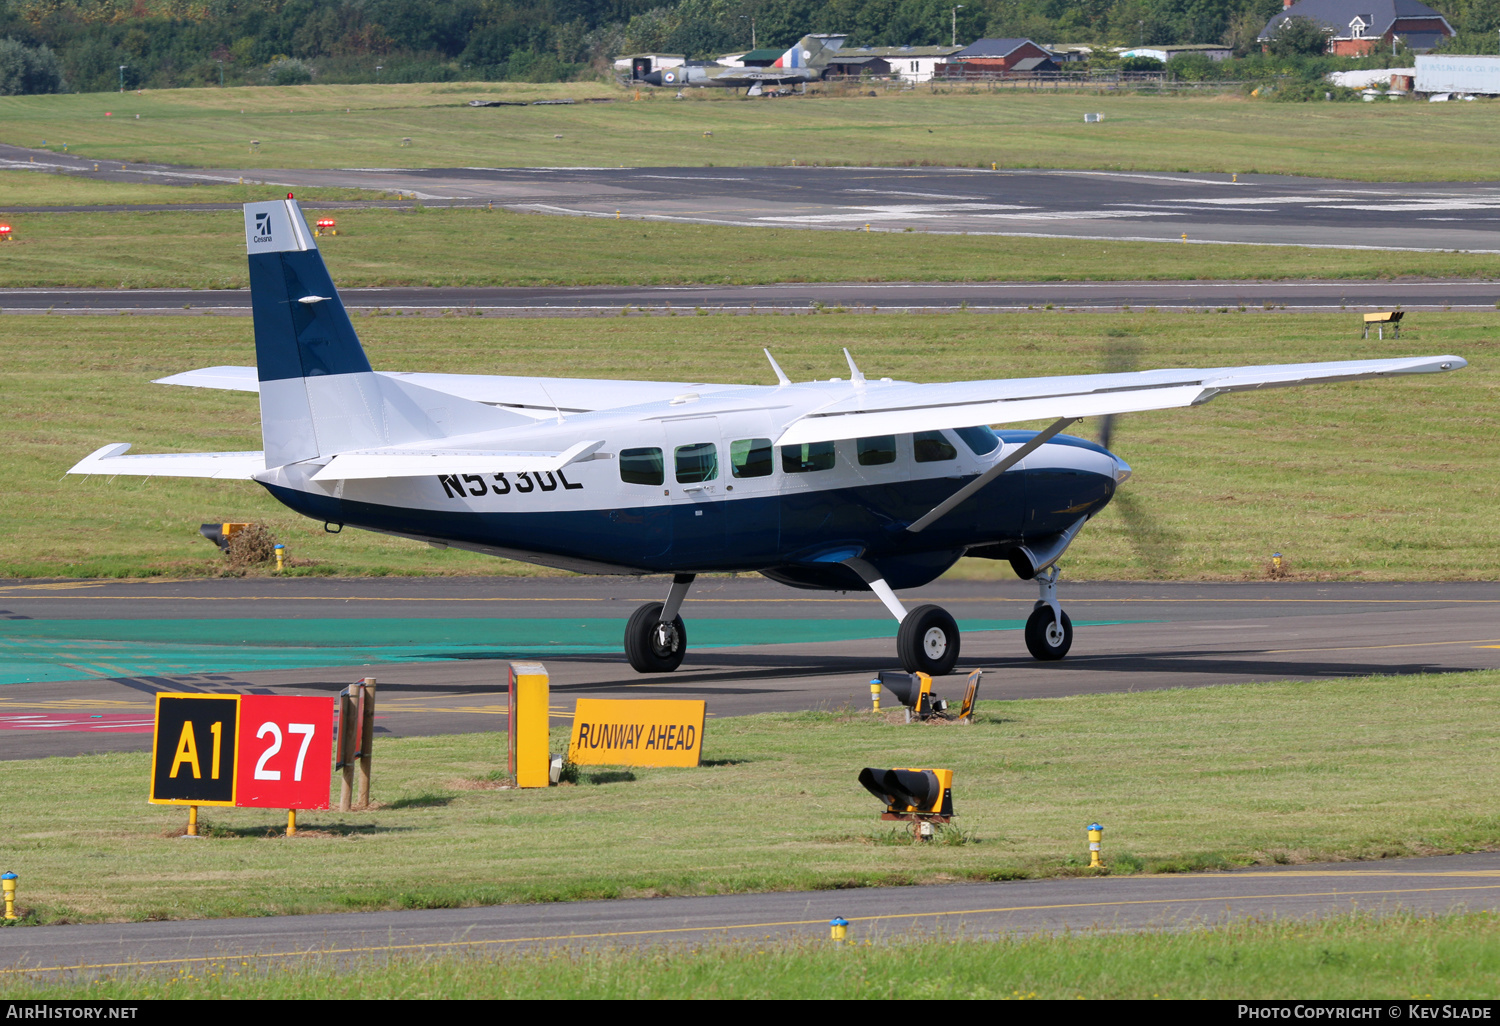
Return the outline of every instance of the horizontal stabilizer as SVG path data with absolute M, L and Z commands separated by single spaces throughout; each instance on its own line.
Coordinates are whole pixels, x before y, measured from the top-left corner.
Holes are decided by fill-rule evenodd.
M 100 447 L 69 470 L 70 474 L 91 474 L 232 479 L 249 480 L 256 474 L 265 471 L 264 453 L 260 452 L 180 453 L 124 455 L 131 447 L 131 443 L 118 443 Z
M 259 383 L 256 368 L 239 366 L 218 366 L 184 372 L 159 379 L 155 379 L 154 383 L 168 384 L 204 388 L 259 392 Z
M 570 464 L 590 458 L 605 443 L 601 440 L 579 442 L 563 451 L 543 452 L 532 451 L 393 448 L 348 452 L 336 456 L 311 479 L 317 481 L 400 478 L 442 474 L 531 473 L 561 470 Z

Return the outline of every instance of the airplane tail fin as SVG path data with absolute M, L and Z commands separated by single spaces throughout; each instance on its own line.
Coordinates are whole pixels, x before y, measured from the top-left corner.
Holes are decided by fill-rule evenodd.
M 825 66 L 829 60 L 839 49 L 847 37 L 843 35 L 831 34 L 815 34 L 805 36 L 783 54 L 772 66 L 776 68 L 816 68 Z
M 244 211 L 266 468 L 271 468 L 352 450 L 417 442 L 525 423 L 524 417 L 374 373 L 295 199 L 245 204 Z

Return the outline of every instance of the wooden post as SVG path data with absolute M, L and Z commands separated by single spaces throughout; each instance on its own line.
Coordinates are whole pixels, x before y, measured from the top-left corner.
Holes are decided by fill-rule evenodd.
M 340 770 L 342 775 L 339 811 L 350 811 L 352 807 L 355 753 L 359 750 L 358 736 L 360 732 L 354 693 L 359 685 L 352 685 L 339 693 L 339 732 L 335 763 L 335 769 Z
M 375 707 L 376 678 L 369 677 L 362 679 L 360 710 L 359 791 L 358 803 L 360 808 L 367 808 L 370 801 L 370 790 L 372 766 L 372 748 Z

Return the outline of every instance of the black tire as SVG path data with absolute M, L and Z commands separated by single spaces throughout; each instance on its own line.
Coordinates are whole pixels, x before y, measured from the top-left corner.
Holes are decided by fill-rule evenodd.
M 648 673 L 672 672 L 681 665 L 687 649 L 687 634 L 680 615 L 670 623 L 661 623 L 662 603 L 649 603 L 638 608 L 629 619 L 625 632 L 624 642 L 625 652 L 630 665 L 639 672 Z
M 923 672 L 935 677 L 950 674 L 959 657 L 960 647 L 960 635 L 956 622 L 947 611 L 936 605 L 923 605 L 909 612 L 901 623 L 897 639 L 898 653 L 903 669 L 909 672 Z
M 1054 629 L 1054 616 L 1050 606 L 1041 603 L 1029 617 L 1025 629 L 1025 640 L 1027 648 L 1034 658 L 1041 661 L 1054 661 L 1064 659 L 1071 647 L 1074 635 L 1070 618 L 1066 612 L 1062 612 L 1060 636 Z

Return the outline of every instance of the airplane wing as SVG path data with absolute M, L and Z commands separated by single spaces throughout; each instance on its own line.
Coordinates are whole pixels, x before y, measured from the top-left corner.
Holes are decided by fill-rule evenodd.
M 69 470 L 70 474 L 97 474 L 143 476 L 214 478 L 247 480 L 266 469 L 263 452 L 233 452 L 124 455 L 131 447 L 131 443 L 117 443 L 104 446 L 89 455 Z
M 1198 369 L 1173 369 L 1139 372 L 928 384 L 896 383 L 886 386 L 871 384 L 853 396 L 829 404 L 792 422 L 774 444 L 785 445 L 988 424 L 1003 424 L 1045 419 L 1070 419 L 1199 405 L 1223 393 L 1384 377 L 1403 374 L 1444 372 L 1466 366 L 1466 361 L 1453 355 L 1410 358 Z
M 385 376 L 488 405 L 501 406 L 538 417 L 551 417 L 559 407 L 563 413 L 578 413 L 663 401 L 692 391 L 701 395 L 746 387 L 742 385 L 707 383 L 424 373 L 379 372 Z M 257 372 L 255 367 L 219 366 L 189 371 L 158 379 L 154 383 L 258 392 Z

